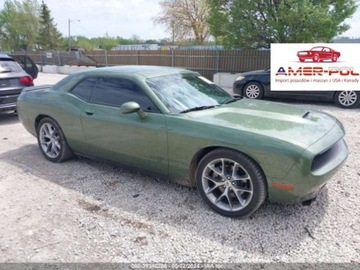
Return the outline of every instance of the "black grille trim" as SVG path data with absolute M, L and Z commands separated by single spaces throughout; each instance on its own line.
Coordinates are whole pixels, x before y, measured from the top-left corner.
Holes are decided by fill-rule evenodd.
M 312 164 L 311 169 L 313 172 L 321 168 L 327 164 L 330 160 L 334 159 L 334 157 L 338 155 L 339 152 L 341 152 L 342 144 L 341 140 L 336 143 L 330 148 L 324 152 L 320 154 L 317 155 L 313 160 Z

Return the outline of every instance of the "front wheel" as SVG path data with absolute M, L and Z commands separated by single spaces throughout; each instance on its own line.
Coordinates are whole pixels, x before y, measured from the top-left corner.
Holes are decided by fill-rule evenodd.
M 72 157 L 72 153 L 67 143 L 64 135 L 60 127 L 53 119 L 49 118 L 45 118 L 40 121 L 37 127 L 37 132 L 38 144 L 40 149 L 43 154 L 49 161 L 56 162 L 62 162 Z
M 341 107 L 342 108 L 353 108 L 360 104 L 360 92 L 354 91 L 341 91 L 336 93 L 334 97 L 334 100 L 337 106 Z
M 320 58 L 318 54 L 315 54 L 312 59 L 314 63 L 315 62 L 319 62 L 320 60 Z
M 256 82 L 251 82 L 247 84 L 246 85 L 244 88 L 243 94 L 246 98 L 255 99 L 262 99 L 264 94 L 264 90 L 262 85 L 260 83 Z
M 207 154 L 200 162 L 196 171 L 196 178 L 198 191 L 205 202 L 216 212 L 222 215 L 230 217 L 243 217 L 248 216 L 257 210 L 264 201 L 267 194 L 265 177 L 260 168 L 256 163 L 246 156 L 236 151 L 225 149 L 217 149 Z

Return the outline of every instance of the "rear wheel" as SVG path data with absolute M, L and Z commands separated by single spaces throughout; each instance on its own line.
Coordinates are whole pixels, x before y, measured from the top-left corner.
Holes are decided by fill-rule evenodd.
M 360 101 L 360 92 L 354 91 L 339 91 L 341 92 L 336 92 L 334 99 L 336 105 L 342 108 L 353 108 L 359 105 Z
M 336 62 L 338 58 L 339 57 L 335 54 L 333 54 L 331 60 L 332 62 Z
M 223 149 L 217 149 L 207 154 L 200 162 L 197 169 L 196 174 L 197 187 L 200 194 L 204 201 L 216 212 L 222 215 L 230 217 L 244 217 L 249 215 L 256 211 L 264 201 L 267 194 L 265 177 L 257 164 L 246 156 L 233 150 Z
M 45 157 L 49 160 L 53 162 L 61 162 L 66 160 L 72 157 L 72 153 L 67 143 L 64 135 L 59 125 L 53 119 L 49 118 L 45 118 L 40 121 L 37 127 L 37 132 L 38 144 L 41 151 Z
M 264 94 L 264 90 L 262 85 L 260 83 L 256 82 L 250 82 L 244 86 L 243 94 L 246 98 L 255 99 L 262 99 Z

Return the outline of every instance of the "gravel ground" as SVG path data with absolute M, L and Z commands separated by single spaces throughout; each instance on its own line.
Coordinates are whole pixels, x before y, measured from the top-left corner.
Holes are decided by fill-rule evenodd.
M 249 219 L 232 219 L 223 217 L 210 210 L 201 200 L 196 191 L 134 172 L 127 171 L 115 166 L 86 159 L 74 159 L 58 165 L 45 160 L 38 149 L 36 141 L 21 125 L 15 115 L 0 113 L 0 262 L 204 262 L 208 263 L 273 262 L 360 262 L 360 191 L 359 187 L 360 173 L 360 125 L 359 116 L 360 108 L 353 110 L 340 109 L 331 104 L 311 104 L 306 106 L 333 114 L 341 120 L 347 131 L 346 140 L 350 150 L 350 156 L 342 170 L 333 178 L 311 206 L 270 204 L 266 203 Z M 58 75 L 40 73 L 36 84 L 51 83 L 63 77 Z

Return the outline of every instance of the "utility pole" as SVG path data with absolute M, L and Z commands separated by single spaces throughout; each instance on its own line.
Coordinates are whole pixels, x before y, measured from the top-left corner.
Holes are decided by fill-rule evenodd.
M 81 21 L 77 19 L 71 20 L 69 17 L 68 22 L 68 39 L 69 53 L 71 50 L 71 22 L 78 21 L 76 22 L 80 22 Z

